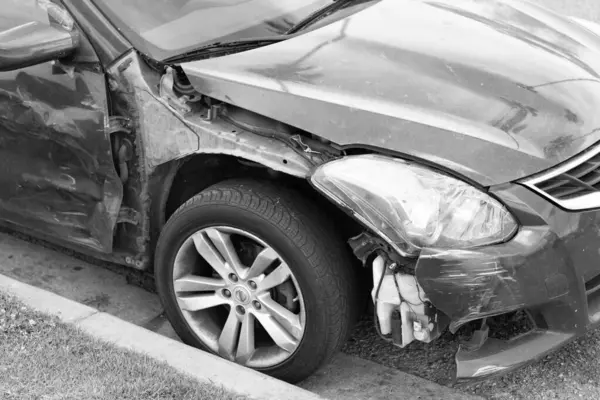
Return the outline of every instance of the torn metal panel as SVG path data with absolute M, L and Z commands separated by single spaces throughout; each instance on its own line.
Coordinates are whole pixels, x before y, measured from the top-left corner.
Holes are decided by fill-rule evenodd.
M 131 53 L 110 70 L 111 76 L 117 83 L 119 91 L 127 95 L 131 110 L 136 116 L 139 126 L 138 133 L 145 149 L 144 159 L 147 167 L 153 169 L 163 163 L 195 153 L 210 153 L 231 155 L 259 163 L 275 170 L 299 177 L 306 177 L 313 165 L 310 160 L 279 140 L 251 133 L 221 119 L 206 121 L 209 110 L 193 102 L 184 107 L 180 102 L 175 108 L 172 95 L 161 98 L 157 89 L 160 84 L 161 76 L 144 64 L 136 53 Z
M 464 323 L 488 316 L 497 315 L 527 307 L 534 307 L 550 302 L 570 302 L 569 291 L 578 285 L 578 279 L 570 267 L 570 261 L 561 246 L 557 236 L 547 228 L 538 228 L 528 227 L 521 230 L 514 239 L 507 243 L 470 250 L 452 250 L 424 249 L 417 263 L 416 274 L 418 281 L 433 304 L 452 319 L 450 328 L 453 333 Z
M 489 338 L 481 348 L 476 351 L 467 351 L 461 346 L 456 356 L 457 371 L 456 375 L 457 381 L 464 381 L 484 378 L 494 375 L 508 372 L 530 363 L 548 354 L 555 348 L 568 342 L 575 335 L 567 333 L 540 331 L 533 331 L 509 341 Z
M 168 69 L 166 73 L 152 69 L 137 53 L 131 52 L 109 69 L 108 84 L 112 100 L 114 120 L 111 130 L 120 133 L 133 143 L 133 156 L 128 164 L 129 179 L 125 186 L 123 205 L 136 214 L 136 224 L 118 224 L 117 239 L 123 248 L 138 255 L 137 263 L 147 265 L 151 256 L 151 202 L 160 200 L 150 183 L 168 179 L 161 166 L 194 154 L 217 154 L 233 156 L 260 164 L 277 171 L 302 178 L 307 177 L 315 163 L 323 157 L 304 152 L 300 144 L 296 148 L 280 139 L 252 133 L 222 118 L 210 108 L 190 97 L 179 98 L 173 90 L 173 69 Z

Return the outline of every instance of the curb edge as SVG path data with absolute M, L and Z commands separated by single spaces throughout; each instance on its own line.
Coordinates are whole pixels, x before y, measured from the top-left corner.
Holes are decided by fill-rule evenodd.
M 90 336 L 108 343 L 149 356 L 203 383 L 218 385 L 231 392 L 258 400 L 284 399 L 293 400 L 325 400 L 316 394 L 258 372 L 225 360 L 211 354 L 186 345 L 93 308 L 63 297 L 49 291 L 32 286 L 0 274 L 0 290 L 13 296 L 31 308 L 43 313 L 56 316 L 65 323 L 73 324 Z

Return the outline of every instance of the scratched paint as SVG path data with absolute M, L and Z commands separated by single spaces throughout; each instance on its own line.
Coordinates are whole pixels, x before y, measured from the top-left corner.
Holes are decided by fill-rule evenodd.
M 157 90 L 160 79 L 160 75 L 141 63 L 136 53 L 132 53 L 120 63 L 112 68 L 111 73 L 114 79 L 118 79 L 122 89 L 131 96 L 131 111 L 135 113 L 139 129 L 140 138 L 145 149 L 145 160 L 148 168 L 152 169 L 163 163 L 195 153 L 205 153 L 224 154 L 236 156 L 260 163 L 270 168 L 296 176 L 307 177 L 314 163 L 308 157 L 300 154 L 281 141 L 247 132 L 221 119 L 210 122 L 204 120 L 207 110 L 191 103 L 192 111 L 186 115 L 182 115 L 170 106 L 166 100 L 161 98 Z M 119 71 L 122 65 L 128 66 Z
M 122 196 L 122 188 L 113 164 L 110 142 L 105 132 L 105 124 L 108 113 L 104 76 L 97 61 L 84 64 L 46 63 L 9 72 L 0 72 L 0 177 L 0 206 L 4 219 L 14 224 L 26 227 L 38 233 L 61 238 L 98 252 L 107 253 L 112 251 L 113 235 Z

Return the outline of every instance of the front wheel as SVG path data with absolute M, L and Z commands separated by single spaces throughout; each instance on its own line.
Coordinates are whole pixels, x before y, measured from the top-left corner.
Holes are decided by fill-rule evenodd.
M 271 184 L 255 181 L 226 181 L 211 187 L 189 200 L 171 217 L 161 234 L 156 252 L 155 271 L 158 290 L 167 315 L 175 330 L 185 343 L 212 352 L 232 361 L 293 383 L 303 380 L 333 356 L 347 338 L 357 310 L 356 301 L 358 297 L 349 253 L 341 237 L 335 233 L 328 219 L 296 193 Z

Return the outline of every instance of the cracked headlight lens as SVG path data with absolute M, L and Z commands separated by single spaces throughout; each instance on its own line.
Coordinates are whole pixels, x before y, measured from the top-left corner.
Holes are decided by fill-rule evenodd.
M 361 155 L 347 157 L 324 164 L 317 168 L 310 178 L 314 186 L 334 201 L 347 208 L 361 221 L 377 233 L 403 255 L 416 256 L 423 247 L 462 249 L 501 242 L 509 239 L 519 229 L 516 220 L 501 203 L 485 193 L 466 183 L 423 166 L 402 160 L 376 155 Z

